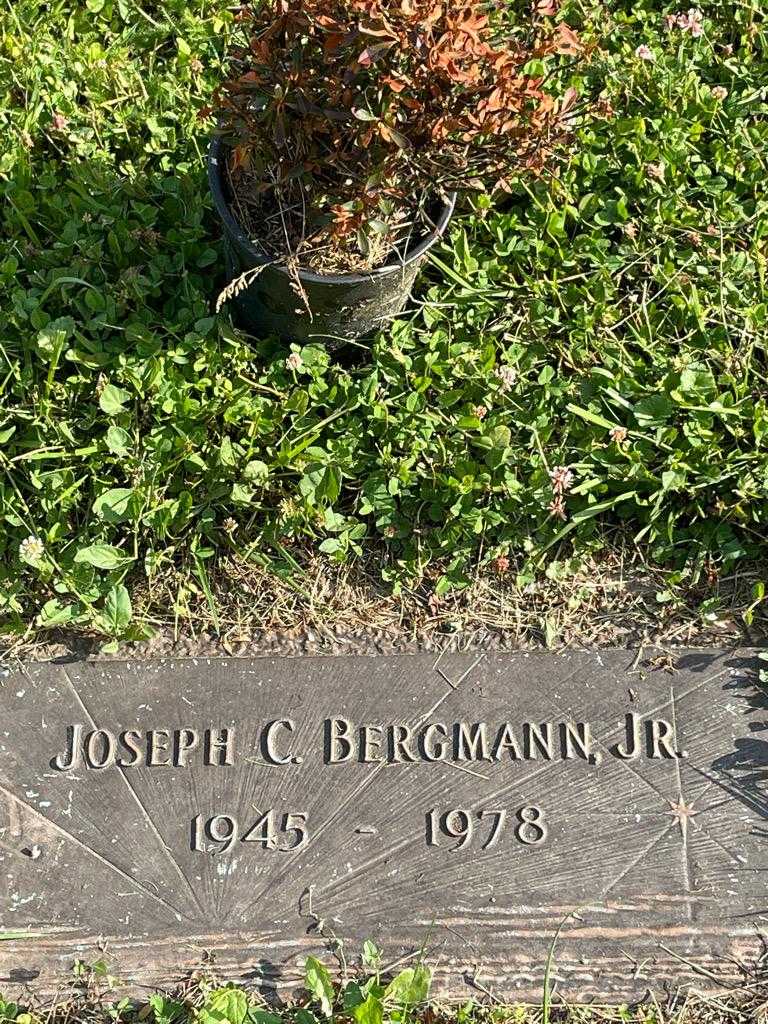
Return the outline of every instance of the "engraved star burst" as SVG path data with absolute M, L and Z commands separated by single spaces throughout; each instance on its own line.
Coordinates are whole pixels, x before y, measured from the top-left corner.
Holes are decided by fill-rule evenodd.
M 689 819 L 699 813 L 694 808 L 694 803 L 687 804 L 681 793 L 678 797 L 677 803 L 667 799 L 670 809 L 666 813 L 675 817 L 680 827 L 681 833 L 686 838 L 688 823 Z

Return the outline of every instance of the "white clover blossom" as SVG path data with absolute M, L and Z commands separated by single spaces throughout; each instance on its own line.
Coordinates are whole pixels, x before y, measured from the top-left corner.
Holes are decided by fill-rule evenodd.
M 499 380 L 503 391 L 509 390 L 516 381 L 517 375 L 515 369 L 511 366 L 504 364 L 496 368 L 495 375 Z
M 294 351 L 289 354 L 285 361 L 286 368 L 293 371 L 297 371 L 303 368 L 303 361 L 300 353 Z
M 45 548 L 43 543 L 37 536 L 31 535 L 21 541 L 19 548 L 19 555 L 21 559 L 31 564 L 36 565 L 41 561 L 45 554 Z
M 652 62 L 655 60 L 655 56 L 652 50 L 646 44 L 640 44 L 635 51 L 635 56 L 642 60 Z
M 572 485 L 574 477 L 572 471 L 564 466 L 555 466 L 549 473 L 552 489 L 557 495 L 569 490 Z
M 722 86 L 714 86 L 711 91 L 713 97 L 718 100 L 722 101 L 726 99 L 728 94 L 728 90 Z

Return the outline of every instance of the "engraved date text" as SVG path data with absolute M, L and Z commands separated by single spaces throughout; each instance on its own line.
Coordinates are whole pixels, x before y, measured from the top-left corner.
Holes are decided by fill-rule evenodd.
M 235 816 L 219 813 L 206 818 L 200 813 L 191 821 L 191 850 L 199 852 L 215 853 L 228 852 L 237 842 L 258 844 L 265 850 L 284 852 L 296 851 L 308 843 L 307 814 L 299 812 L 280 813 L 271 809 L 261 814 L 256 821 L 243 827 Z

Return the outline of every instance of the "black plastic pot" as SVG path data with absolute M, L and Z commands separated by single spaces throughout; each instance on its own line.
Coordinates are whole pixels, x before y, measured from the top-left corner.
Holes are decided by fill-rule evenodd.
M 405 306 L 418 272 L 428 253 L 445 231 L 456 201 L 453 195 L 438 211 L 435 229 L 408 252 L 404 260 L 363 274 L 323 275 L 304 270 L 298 271 L 311 313 L 293 287 L 288 272 L 281 266 L 270 264 L 251 280 L 245 289 L 229 300 L 237 323 L 255 336 L 276 335 L 288 342 L 320 341 L 332 348 L 345 340 L 364 336 L 381 327 Z M 243 232 L 230 212 L 225 172 L 226 146 L 220 137 L 213 137 L 208 156 L 208 177 L 215 207 L 224 230 L 227 281 L 232 281 L 246 272 L 270 262 Z

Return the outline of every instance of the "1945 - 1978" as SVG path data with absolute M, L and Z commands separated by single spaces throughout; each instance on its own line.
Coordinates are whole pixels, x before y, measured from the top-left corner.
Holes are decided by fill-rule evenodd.
M 492 848 L 501 842 L 508 829 L 511 818 L 514 840 L 526 846 L 542 845 L 547 836 L 547 827 L 542 809 L 535 805 L 527 805 L 514 810 L 487 808 L 476 810 L 457 808 L 431 808 L 425 815 L 425 840 L 428 847 L 449 846 L 453 840 L 456 850 L 478 844 L 483 851 Z M 293 852 L 306 846 L 310 840 L 307 813 L 269 809 L 243 825 L 234 815 L 219 813 L 206 817 L 199 813 L 191 821 L 191 850 L 205 853 L 227 853 L 237 843 L 255 844 L 265 850 L 279 852 Z

